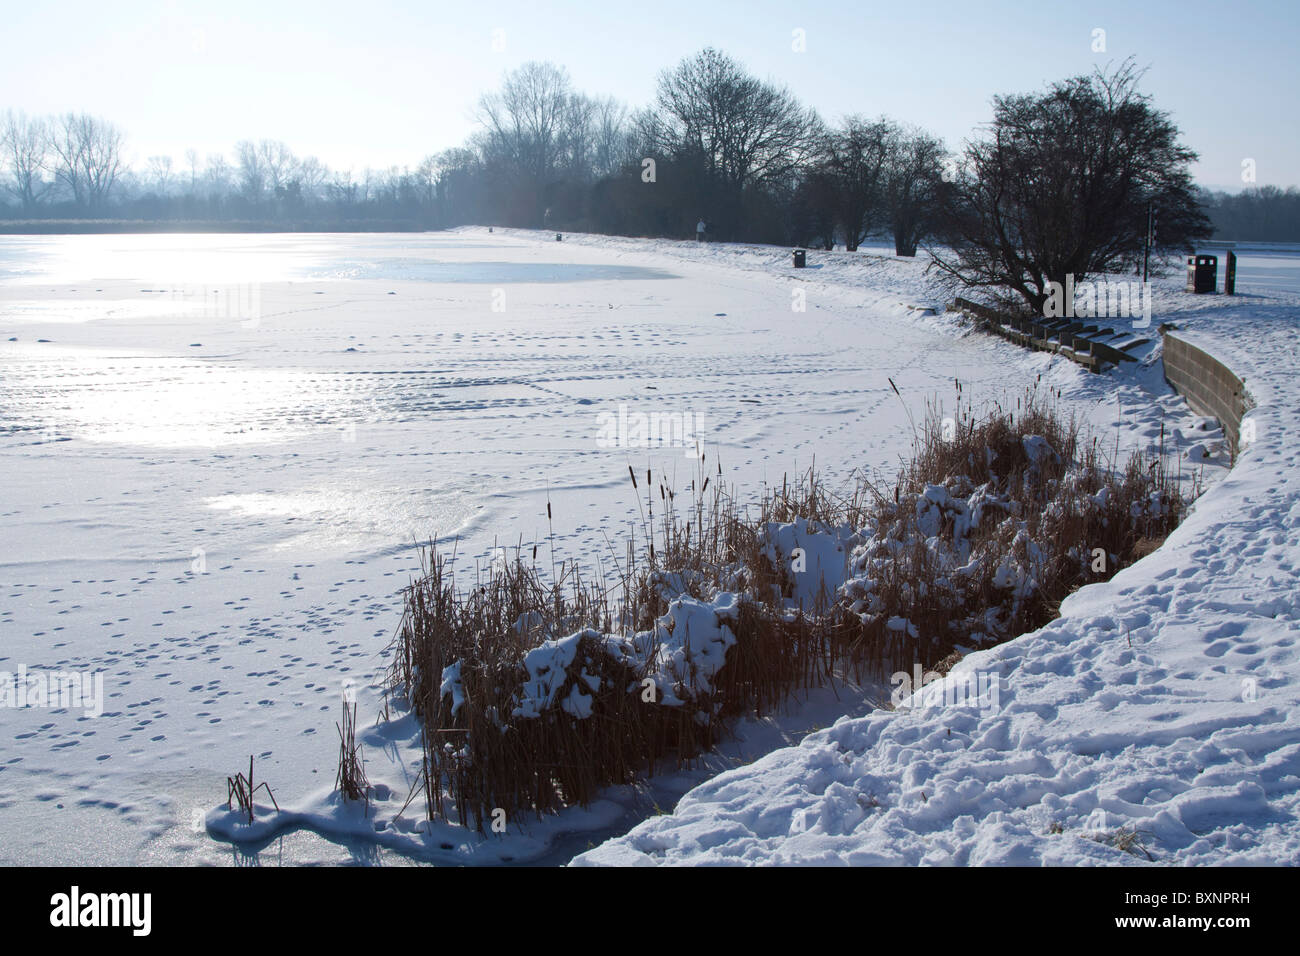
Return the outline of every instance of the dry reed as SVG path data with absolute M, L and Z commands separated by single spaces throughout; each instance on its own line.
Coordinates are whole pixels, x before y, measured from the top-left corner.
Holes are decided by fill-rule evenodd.
M 406 588 L 404 613 L 391 649 L 388 691 L 406 700 L 424 726 L 423 788 L 429 817 L 454 818 L 481 831 L 495 811 L 544 813 L 591 802 L 603 787 L 633 782 L 667 758 L 685 764 L 717 741 L 733 716 L 771 712 L 796 689 L 825 684 L 837 671 L 879 676 L 918 664 L 946 667 L 972 648 L 1009 638 L 1051 621 L 1062 597 L 1083 584 L 1108 577 L 1175 527 L 1198 489 L 1194 479 L 1188 495 L 1160 453 L 1110 461 L 1034 384 L 1010 406 L 995 405 L 979 416 L 957 382 L 957 407 L 949 418 L 932 401 L 892 487 L 860 478 L 848 494 L 835 494 L 812 470 L 763 492 L 756 506 L 744 507 L 721 479 L 721 464 L 701 455 L 683 502 L 666 476 L 628 471 L 641 516 L 639 547 L 629 541 L 622 558 L 610 547 L 610 567 L 591 579 L 572 562 L 556 562 L 552 535 L 550 568 L 538 568 L 535 542 L 462 585 L 436 540 L 423 553 L 421 574 Z M 703 693 L 678 680 L 670 706 L 651 670 L 673 602 L 693 598 L 707 602 L 722 592 L 738 594 L 735 612 L 725 622 L 735 640 Z M 766 529 L 804 518 L 811 529 L 861 528 L 850 581 L 809 608 L 792 605 L 795 581 L 789 568 L 771 559 Z M 572 652 L 549 699 L 589 698 L 589 714 L 552 706 L 535 715 L 520 714 L 530 651 L 574 634 Z M 1006 586 L 1011 564 L 1034 586 Z M 906 619 L 917 633 L 890 629 L 890 619 Z M 348 747 L 341 749 L 340 781 Z

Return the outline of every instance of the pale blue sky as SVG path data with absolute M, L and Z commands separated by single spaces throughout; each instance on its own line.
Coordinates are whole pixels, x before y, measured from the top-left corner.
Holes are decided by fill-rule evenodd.
M 471 111 L 481 91 L 496 86 L 503 71 L 533 58 L 567 66 L 577 88 L 642 105 L 652 99 L 657 72 L 708 44 L 724 49 L 760 75 L 783 82 L 830 120 L 852 112 L 885 114 L 926 127 L 954 147 L 988 116 L 993 93 L 1039 90 L 1045 83 L 1132 55 L 1149 70 L 1143 86 L 1181 125 L 1188 143 L 1203 156 L 1195 172 L 1203 184 L 1240 186 L 1242 159 L 1255 159 L 1259 184 L 1300 184 L 1300 65 L 1300 0 L 1152 0 L 1148 2 L 841 2 L 570 2 L 441 2 L 224 0 L 220 3 L 71 1 L 9 5 L 0 37 L 0 106 L 41 113 L 72 109 L 96 112 L 123 126 L 134 159 L 167 152 L 180 164 L 185 148 L 228 153 L 237 139 L 282 138 L 300 155 L 314 154 L 336 168 L 416 164 L 427 153 L 460 143 L 472 127 Z M 1094 28 L 1106 30 L 1106 53 L 1092 52 Z M 806 53 L 792 51 L 793 30 L 806 31 Z M 491 49 L 495 29 L 504 30 L 505 51 Z

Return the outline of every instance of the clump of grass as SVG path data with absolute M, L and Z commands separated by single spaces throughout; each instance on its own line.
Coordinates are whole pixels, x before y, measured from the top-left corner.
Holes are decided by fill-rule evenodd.
M 1149 861 L 1154 862 L 1155 858 L 1150 852 L 1142 839 L 1144 832 L 1139 830 L 1134 826 L 1130 827 L 1122 826 L 1113 833 L 1107 834 L 1099 834 L 1093 838 L 1099 842 L 1135 856 L 1142 855 Z
M 356 741 L 356 703 L 352 703 L 350 708 L 345 696 L 342 711 L 342 724 L 336 723 L 340 741 L 339 763 L 336 775 L 335 787 L 345 800 L 364 802 L 367 812 L 369 796 L 371 788 L 364 769 L 364 756 L 362 748 Z
M 253 781 L 254 760 L 251 754 L 248 776 L 240 772 L 234 777 L 227 777 L 228 789 L 227 810 L 233 810 L 236 802 L 240 811 L 246 814 L 248 823 L 253 823 L 255 818 L 254 797 L 257 791 L 264 789 L 278 812 L 279 807 L 269 786 L 265 781 L 254 786 Z
M 668 758 L 684 764 L 717 742 L 734 716 L 766 713 L 782 705 L 793 690 L 825 684 L 837 673 L 880 676 L 918 664 L 946 671 L 969 649 L 1007 639 L 1053 620 L 1062 598 L 1080 585 L 1108 577 L 1176 527 L 1197 487 L 1187 494 L 1160 454 L 1111 459 L 1035 385 L 1011 402 L 976 411 L 957 382 L 956 411 L 946 418 L 932 401 L 892 486 L 860 479 L 844 494 L 827 487 L 814 468 L 745 504 L 722 480 L 721 463 L 701 453 L 688 487 L 680 494 L 666 475 L 628 469 L 641 520 L 621 557 L 613 546 L 595 577 L 555 558 L 552 538 L 548 566 L 538 566 L 538 543 L 515 545 L 512 556 L 457 581 L 453 561 L 432 541 L 404 596 L 404 613 L 392 646 L 388 691 L 409 701 L 424 730 L 423 784 L 428 814 L 482 829 L 496 811 L 544 813 L 591 802 L 605 786 L 634 782 Z M 795 572 L 769 547 L 772 529 L 799 520 L 810 534 L 843 534 L 856 543 L 846 585 L 824 590 L 810 608 L 794 602 Z M 724 591 L 736 595 L 723 624 L 732 639 L 723 661 L 702 684 L 688 640 L 684 659 L 666 670 L 660 652 L 673 637 L 682 602 L 712 602 Z M 521 705 L 539 682 L 546 685 L 546 705 L 534 709 Z
M 873 533 L 855 555 L 854 577 L 842 606 L 860 621 L 854 660 L 880 672 L 914 664 L 934 665 L 958 651 L 998 642 L 1044 625 L 1056 617 L 1062 599 L 1082 585 L 1103 580 L 1150 551 L 1178 524 L 1199 489 L 1170 471 L 1164 454 L 1135 453 L 1120 465 L 1105 458 L 1097 440 L 1083 439 L 1078 421 L 1064 415 L 1034 386 L 1017 398 L 1015 408 L 996 405 L 980 416 L 963 399 L 958 385 L 957 415 L 945 418 L 933 402 L 917 434 L 913 457 L 903 464 L 892 490 L 872 486 L 874 506 L 866 520 Z M 889 621 L 905 620 L 917 632 L 890 630 Z
M 423 777 L 430 816 L 451 817 L 481 830 L 495 810 L 546 812 L 591 801 L 604 786 L 633 782 L 667 757 L 683 763 L 715 745 L 728 717 L 771 710 L 798 684 L 819 681 L 821 631 L 798 618 L 773 613 L 756 600 L 742 599 L 728 625 L 736 638 L 723 667 L 705 693 L 694 689 L 689 666 L 662 688 L 649 667 L 665 638 L 660 620 L 675 596 L 703 595 L 740 566 L 730 556 L 754 545 L 730 538 L 741 527 L 718 498 L 669 529 L 645 564 L 619 565 L 613 582 L 584 580 L 573 565 L 563 566 L 558 580 L 549 581 L 523 549 L 467 587 L 458 585 L 448 559 L 431 547 L 421 574 L 406 591 L 406 610 L 395 641 L 389 687 L 405 695 L 424 725 Z M 558 706 L 524 719 L 517 711 L 529 679 L 527 652 L 567 636 L 575 637 L 573 652 L 551 698 L 564 702 L 576 690 L 590 700 L 590 713 L 580 717 Z M 663 562 L 674 562 L 671 583 Z M 665 703 L 668 691 L 679 703 Z M 617 602 L 611 593 L 623 586 Z
M 517 550 L 513 561 L 498 563 L 469 587 L 458 587 L 448 559 L 431 545 L 422 574 L 406 591 L 406 610 L 394 645 L 397 653 L 390 671 L 390 686 L 400 687 L 425 725 L 424 774 L 430 815 L 445 816 L 444 789 L 462 823 L 487 820 L 496 808 L 551 810 L 568 802 L 589 800 L 599 786 L 632 779 L 620 769 L 622 752 L 647 745 L 633 705 L 620 693 L 600 702 L 601 725 L 623 727 L 628 739 L 595 740 L 562 720 L 542 720 L 537 728 L 511 715 L 526 676 L 524 654 L 548 639 L 584 630 L 611 630 L 611 607 L 601 586 L 585 582 L 574 567 L 566 565 L 552 583 Z M 631 681 L 638 676 L 585 642 L 577 657 L 603 681 Z M 457 676 L 454 691 L 443 677 L 455 665 Z

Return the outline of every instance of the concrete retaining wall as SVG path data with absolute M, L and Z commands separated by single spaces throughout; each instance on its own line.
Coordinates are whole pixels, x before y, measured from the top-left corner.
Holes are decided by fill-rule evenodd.
M 1213 356 L 1170 331 L 1162 330 L 1164 375 L 1166 380 L 1198 414 L 1213 416 L 1219 421 L 1229 442 L 1234 458 L 1237 453 L 1242 416 L 1256 405 L 1241 379 Z

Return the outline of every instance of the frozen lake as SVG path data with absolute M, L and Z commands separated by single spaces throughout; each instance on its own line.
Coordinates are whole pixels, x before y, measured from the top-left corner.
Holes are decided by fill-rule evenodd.
M 344 684 L 357 686 L 363 726 L 383 707 L 376 687 L 401 607 L 397 593 L 418 567 L 417 542 L 456 538 L 461 568 L 490 560 L 493 544 L 554 544 L 556 559 L 606 560 L 641 514 L 626 477 L 628 465 L 664 472 L 683 489 L 695 471 L 695 447 L 642 448 L 603 440 L 602 425 L 623 408 L 633 414 L 691 416 L 705 442 L 709 466 L 750 491 L 813 464 L 833 480 L 861 467 L 891 476 L 929 397 L 951 398 L 955 377 L 981 397 L 1021 390 L 1049 360 L 981 336 L 940 335 L 914 308 L 936 304 L 918 264 L 861 263 L 863 279 L 840 284 L 774 267 L 736 268 L 703 249 L 569 242 L 469 229 L 444 235 L 110 236 L 0 238 L 0 464 L 0 669 L 100 671 L 104 676 L 104 714 L 44 708 L 0 709 L 0 863 L 246 862 L 245 855 L 190 829 L 193 818 L 224 800 L 226 776 L 246 767 L 249 753 L 284 805 L 332 785 L 337 747 L 333 724 Z M 266 862 L 379 861 L 385 854 L 299 832 L 249 851 Z M 404 792 L 411 783 L 408 742 L 381 734 L 367 743 L 370 776 Z M 554 507 L 553 541 L 548 539 L 547 498 Z

